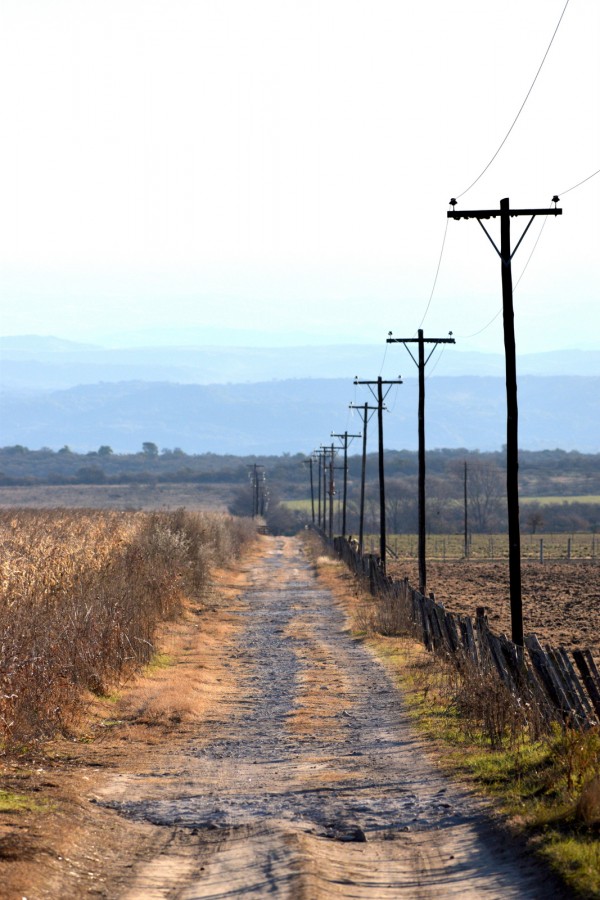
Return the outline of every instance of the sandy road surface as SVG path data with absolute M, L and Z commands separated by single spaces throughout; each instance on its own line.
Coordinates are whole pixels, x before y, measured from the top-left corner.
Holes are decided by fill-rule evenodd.
M 139 859 L 117 896 L 132 900 L 162 898 L 279 897 L 418 898 L 443 897 L 538 898 L 545 895 L 559 896 L 537 867 L 489 827 L 478 805 L 433 769 L 409 726 L 397 693 L 384 670 L 365 647 L 349 635 L 345 616 L 330 593 L 321 587 L 297 540 L 269 537 L 261 566 L 254 569 L 237 609 L 236 639 L 225 647 L 224 669 L 232 675 L 217 705 L 161 771 L 112 775 L 95 795 L 95 801 L 132 821 L 149 823 L 171 835 L 152 859 Z

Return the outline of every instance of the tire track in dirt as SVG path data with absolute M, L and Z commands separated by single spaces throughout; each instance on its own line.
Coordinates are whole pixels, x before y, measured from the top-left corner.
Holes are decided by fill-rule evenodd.
M 97 799 L 127 817 L 173 830 L 174 840 L 154 861 L 138 864 L 125 900 L 172 898 L 264 897 L 270 895 L 317 900 L 322 897 L 391 898 L 470 897 L 537 898 L 547 889 L 557 896 L 554 885 L 545 888 L 543 871 L 492 828 L 478 804 L 433 768 L 411 728 L 397 692 L 378 660 L 349 634 L 345 615 L 328 590 L 322 589 L 297 539 L 269 538 L 262 566 L 251 574 L 251 582 L 235 612 L 240 624 L 229 662 L 236 672 L 236 686 L 164 772 L 112 778 Z

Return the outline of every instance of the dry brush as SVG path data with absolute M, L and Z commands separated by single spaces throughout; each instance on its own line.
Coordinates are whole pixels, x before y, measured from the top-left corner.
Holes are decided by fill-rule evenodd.
M 0 747 L 5 750 L 47 738 L 71 726 L 89 690 L 100 695 L 149 661 L 155 650 L 155 635 L 160 622 L 179 616 L 185 596 L 202 592 L 208 584 L 211 567 L 235 558 L 254 533 L 250 522 L 230 517 L 184 511 L 153 513 L 135 512 L 13 509 L 0 512 Z

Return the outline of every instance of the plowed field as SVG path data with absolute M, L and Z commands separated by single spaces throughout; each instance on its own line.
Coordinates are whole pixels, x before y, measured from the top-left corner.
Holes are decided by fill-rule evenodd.
M 571 561 L 573 562 L 524 563 L 522 569 L 523 615 L 525 635 L 534 631 L 542 642 L 556 646 L 596 648 L 600 631 L 600 563 L 596 561 Z M 481 562 L 460 560 L 447 562 L 430 562 L 427 566 L 427 589 L 451 611 L 474 616 L 478 606 L 486 606 L 490 626 L 495 632 L 511 635 L 508 561 Z M 414 586 L 418 585 L 417 561 L 391 561 L 387 570 L 396 577 L 407 577 Z

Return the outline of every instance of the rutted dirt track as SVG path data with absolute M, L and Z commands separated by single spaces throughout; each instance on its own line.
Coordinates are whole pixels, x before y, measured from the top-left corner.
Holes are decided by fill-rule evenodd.
M 66 873 L 47 882 L 51 896 L 97 895 L 138 900 L 236 897 L 329 898 L 529 897 L 560 896 L 540 869 L 488 823 L 480 805 L 434 770 L 408 723 L 398 694 L 383 668 L 364 645 L 351 637 L 343 610 L 319 581 L 296 539 L 264 538 L 262 563 L 247 572 L 247 587 L 233 608 L 230 635 L 215 655 L 219 668 L 205 673 L 216 693 L 203 714 L 161 757 L 140 755 L 137 769 L 106 774 L 95 781 L 86 800 L 121 835 L 129 828 L 141 835 L 125 870 L 116 845 L 111 848 L 112 872 L 74 891 Z

